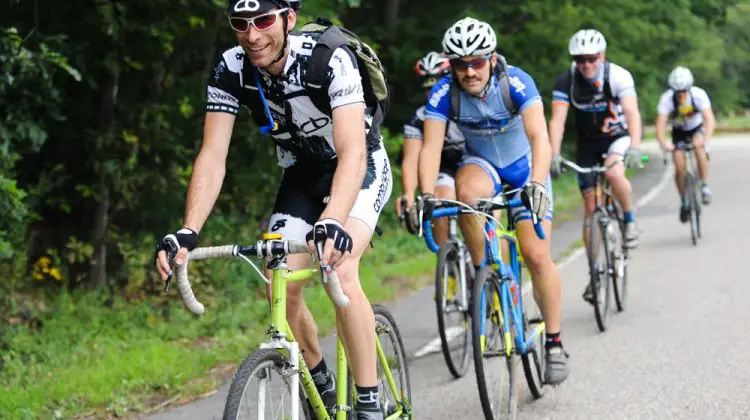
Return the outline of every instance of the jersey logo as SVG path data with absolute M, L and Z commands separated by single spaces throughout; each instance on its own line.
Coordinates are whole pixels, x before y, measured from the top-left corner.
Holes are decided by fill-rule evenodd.
M 236 3 L 234 9 L 235 12 L 254 12 L 259 9 L 260 5 L 258 0 L 243 0 Z
M 274 224 L 271 229 L 272 232 L 275 232 L 282 228 L 284 228 L 286 225 L 286 219 L 278 219 Z
M 300 129 L 306 134 L 310 134 L 322 128 L 327 126 L 330 120 L 326 116 L 321 118 L 311 118 L 307 121 L 301 125 Z
M 525 91 L 526 87 L 524 83 L 516 76 L 511 76 L 513 77 L 509 77 L 509 84 L 515 88 L 516 93 L 518 93 L 526 97 Z
M 430 105 L 435 108 L 437 108 L 440 101 L 450 89 L 450 84 L 446 83 L 436 92 L 432 95 L 429 101 Z

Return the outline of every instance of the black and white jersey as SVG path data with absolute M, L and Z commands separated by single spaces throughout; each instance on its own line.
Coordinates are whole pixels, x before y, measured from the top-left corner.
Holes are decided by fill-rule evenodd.
M 242 48 L 238 46 L 225 51 L 210 77 L 207 93 L 208 97 L 207 112 L 224 112 L 237 115 L 241 105 L 248 105 L 247 92 L 261 87 L 271 114 L 279 128 L 270 134 L 277 147 L 278 162 L 281 167 L 303 166 L 314 168 L 318 171 L 334 171 L 336 164 L 336 152 L 333 140 L 333 127 L 330 113 L 317 108 L 309 98 L 303 86 L 309 62 L 318 34 L 296 33 L 288 36 L 289 51 L 283 74 L 277 77 L 263 71 L 251 72 L 252 67 Z M 339 48 L 333 54 L 329 63 L 327 81 L 331 111 L 337 107 L 365 101 L 361 77 L 353 53 L 345 48 Z M 373 121 L 374 109 L 367 109 L 365 113 L 365 127 L 368 155 L 382 147 L 382 139 L 379 126 L 383 121 Z
M 629 135 L 627 124 L 620 101 L 627 96 L 636 96 L 634 80 L 630 72 L 617 64 L 604 62 L 594 80 L 586 80 L 573 63 L 570 69 L 559 75 L 556 80 L 552 95 L 553 102 L 563 102 L 573 106 L 579 141 L 613 141 L 621 137 Z
M 446 130 L 441 157 L 441 168 L 454 168 L 454 173 L 463 157 L 465 146 L 465 137 L 455 122 L 450 119 L 447 123 Z M 425 108 L 424 104 L 417 109 L 409 122 L 404 125 L 404 139 L 410 138 L 419 140 L 423 139 L 424 124 L 425 116 Z

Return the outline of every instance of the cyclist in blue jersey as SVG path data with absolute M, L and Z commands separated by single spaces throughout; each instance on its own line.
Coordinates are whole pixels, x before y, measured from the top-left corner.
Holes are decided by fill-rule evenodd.
M 531 210 L 515 209 L 512 214 L 516 224 L 521 251 L 532 277 L 536 299 L 540 306 L 547 328 L 545 380 L 550 384 L 559 384 L 569 376 L 568 354 L 563 348 L 560 336 L 561 290 L 559 275 L 549 249 L 553 203 L 549 170 L 551 154 L 541 97 L 532 78 L 520 68 L 506 65 L 503 57 L 496 53 L 496 36 L 490 25 L 472 18 L 464 18 L 455 23 L 444 35 L 443 52 L 451 60 L 452 74 L 444 77 L 433 87 L 426 106 L 423 144 L 419 164 L 419 186 L 425 199 L 431 198 L 435 188 L 447 122 L 454 121 L 465 135 L 466 154 L 456 175 L 456 192 L 460 201 L 473 205 L 481 197 L 488 197 L 500 193 L 504 184 L 519 191 L 521 198 L 531 203 Z M 482 263 L 485 250 L 483 221 L 473 216 L 460 216 L 460 225 L 475 266 Z M 542 223 L 548 239 L 542 240 L 537 237 L 532 224 L 532 212 Z

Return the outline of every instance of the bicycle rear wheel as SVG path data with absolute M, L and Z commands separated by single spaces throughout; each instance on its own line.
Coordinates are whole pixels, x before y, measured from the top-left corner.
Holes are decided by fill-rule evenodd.
M 447 242 L 439 249 L 435 285 L 435 297 L 438 327 L 443 355 L 449 370 L 456 379 L 465 375 L 469 367 L 471 331 L 470 324 L 470 315 L 468 305 L 470 291 L 462 279 L 467 279 L 468 273 L 461 267 L 458 244 L 454 242 Z
M 611 297 L 610 278 L 611 267 L 609 255 L 609 250 L 610 246 L 607 235 L 607 225 L 606 216 L 600 209 L 596 209 L 592 216 L 591 227 L 589 231 L 589 249 L 588 256 L 590 272 L 590 281 L 592 293 L 595 318 L 599 329 L 602 333 L 607 330 L 609 321 Z
M 412 419 L 410 380 L 408 370 L 406 353 L 399 330 L 392 315 L 386 307 L 373 303 L 372 308 L 375 316 L 376 326 L 376 334 L 388 366 L 383 365 L 379 357 L 377 362 L 378 384 L 380 399 L 380 403 L 384 416 L 387 417 L 395 413 L 401 408 L 402 414 L 399 418 Z M 385 373 L 386 369 L 390 370 L 396 389 L 391 389 Z
M 518 387 L 517 372 L 518 358 L 511 349 L 508 354 L 508 347 L 512 345 L 512 339 L 502 314 L 498 274 L 489 266 L 484 266 L 477 275 L 474 284 L 472 315 L 472 338 L 475 369 L 480 400 L 485 419 L 516 419 L 518 408 Z
M 608 211 L 610 218 L 617 221 L 618 227 L 613 243 L 610 250 L 613 273 L 613 292 L 617 309 L 620 313 L 625 310 L 627 294 L 627 285 L 628 265 L 629 249 L 624 246 L 625 230 L 624 213 L 618 201 L 614 199 L 611 195 L 607 194 L 606 202 Z
M 301 387 L 295 391 L 298 395 L 293 395 L 291 388 L 291 375 L 293 374 L 290 361 L 287 357 L 274 349 L 260 349 L 246 358 L 237 371 L 229 390 L 222 419 L 227 420 L 250 419 L 286 419 L 291 417 L 291 398 L 299 398 L 299 419 L 314 419 L 310 412 Z

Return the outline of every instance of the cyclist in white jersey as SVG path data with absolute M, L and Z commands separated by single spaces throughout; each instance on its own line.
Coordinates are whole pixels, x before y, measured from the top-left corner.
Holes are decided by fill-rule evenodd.
M 349 358 L 357 394 L 356 420 L 383 420 L 380 404 L 376 363 L 374 314 L 359 282 L 359 260 L 369 243 L 381 210 L 390 196 L 392 183 L 389 161 L 382 143 L 380 113 L 367 104 L 362 78 L 353 52 L 345 47 L 337 48 L 328 62 L 325 105 L 316 105 L 305 89 L 306 69 L 319 36 L 314 33 L 290 33 L 296 22 L 301 0 L 230 0 L 227 12 L 239 45 L 224 52 L 208 81 L 208 102 L 205 117 L 203 141 L 189 185 L 183 228 L 171 236 L 179 242 L 178 264 L 185 260 L 188 251 L 197 245 L 199 231 L 209 215 L 222 186 L 232 130 L 241 105 L 252 106 L 251 97 L 263 93 L 269 113 L 277 123 L 270 135 L 277 147 L 278 160 L 284 171 L 270 222 L 271 232 L 281 234 L 284 238 L 325 244 L 321 262 L 336 269 L 343 289 L 350 302 L 346 308 L 336 307 L 337 326 Z M 303 281 L 287 285 L 287 318 L 326 407 L 331 408 L 336 402 L 335 380 L 322 355 L 315 322 L 303 299 Z M 299 269 L 312 263 L 308 255 L 292 255 L 286 260 L 290 269 Z M 164 280 L 171 272 L 162 244 L 158 255 L 157 268 Z
M 702 201 L 706 206 L 710 203 L 712 195 L 707 183 L 708 173 L 708 160 L 706 150 L 707 141 L 712 137 L 715 125 L 715 120 L 710 101 L 706 91 L 694 85 L 694 79 L 690 69 L 678 65 L 670 74 L 668 80 L 670 89 L 662 94 L 657 107 L 656 132 L 657 139 L 663 150 L 672 151 L 675 165 L 675 180 L 681 199 L 681 204 L 679 214 L 680 221 L 684 223 L 688 221 L 689 211 L 684 192 L 684 176 L 686 169 L 684 151 L 675 149 L 676 145 L 692 142 L 696 148 L 695 152 L 701 184 Z M 672 128 L 672 143 L 668 144 L 665 140 L 666 123 L 671 118 Z

